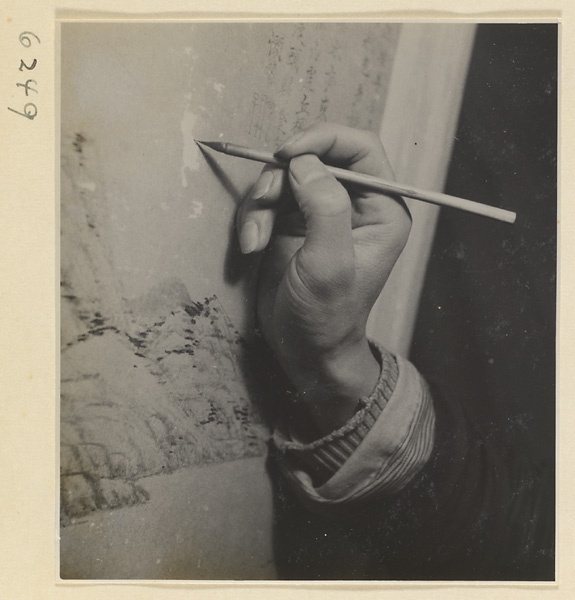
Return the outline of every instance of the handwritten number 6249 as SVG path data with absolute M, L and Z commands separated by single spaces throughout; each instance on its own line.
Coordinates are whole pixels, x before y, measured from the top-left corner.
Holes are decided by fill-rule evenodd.
M 10 111 L 22 116 L 29 120 L 33 120 L 37 116 L 38 110 L 34 103 L 26 103 L 22 111 L 7 107 Z M 29 49 L 34 41 L 40 44 L 40 39 L 33 32 L 26 31 L 19 34 L 19 40 L 22 46 Z M 39 92 L 31 86 L 32 83 L 36 84 L 36 81 L 32 79 L 28 79 L 25 83 L 17 83 L 16 86 L 24 88 L 26 96 L 28 96 L 30 91 L 37 93 Z M 19 71 L 21 72 L 25 69 L 28 71 L 35 69 L 37 65 L 37 59 L 34 57 L 32 64 L 27 64 L 22 58 L 20 61 Z

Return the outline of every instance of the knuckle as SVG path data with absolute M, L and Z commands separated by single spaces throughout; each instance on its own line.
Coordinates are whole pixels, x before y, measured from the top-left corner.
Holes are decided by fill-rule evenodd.
M 320 121 L 312 124 L 304 129 L 305 133 L 311 132 L 315 133 L 318 132 L 331 131 L 334 127 L 333 123 Z
M 381 141 L 379 135 L 369 130 L 361 130 L 361 133 L 365 141 L 366 145 L 373 147 L 381 147 Z

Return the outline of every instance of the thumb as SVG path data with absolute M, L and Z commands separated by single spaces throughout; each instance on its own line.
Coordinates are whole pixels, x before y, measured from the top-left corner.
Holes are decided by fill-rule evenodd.
M 325 167 L 317 156 L 309 154 L 296 156 L 290 161 L 289 178 L 293 193 L 305 222 L 305 240 L 297 258 L 299 271 L 303 266 L 307 283 L 326 284 L 332 287 L 336 280 L 345 278 L 349 281 L 354 271 L 354 255 L 351 222 L 351 200 L 346 190 Z

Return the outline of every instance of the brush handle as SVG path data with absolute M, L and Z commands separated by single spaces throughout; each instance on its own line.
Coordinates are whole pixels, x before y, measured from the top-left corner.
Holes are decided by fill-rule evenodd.
M 388 194 L 395 194 L 442 206 L 446 206 L 513 224 L 516 219 L 516 213 L 496 207 L 442 193 L 409 186 L 336 167 L 326 165 L 327 170 L 335 176 L 339 181 L 359 186 L 363 188 Z M 229 155 L 265 163 L 287 169 L 287 163 L 277 159 L 272 153 L 265 151 L 250 148 L 231 143 L 221 143 L 206 143 L 210 147 Z

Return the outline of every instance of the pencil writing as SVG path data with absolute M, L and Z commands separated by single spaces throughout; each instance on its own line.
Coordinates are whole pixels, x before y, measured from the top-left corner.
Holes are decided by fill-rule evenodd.
M 26 118 L 32 120 L 37 116 L 38 112 L 37 105 L 31 102 L 24 103 L 23 112 L 7 106 L 10 111 Z M 35 87 L 37 84 L 36 80 L 30 78 L 23 83 L 17 82 L 15 87 L 22 88 L 27 98 L 31 93 L 39 94 Z M 41 43 L 39 38 L 33 32 L 22 32 L 19 37 L 20 43 L 26 48 L 30 48 L 32 44 L 32 37 L 39 44 Z M 33 57 L 32 62 L 27 62 L 23 59 L 20 60 L 19 72 L 31 71 L 35 69 L 38 63 L 37 59 Z

